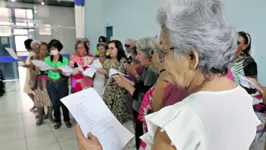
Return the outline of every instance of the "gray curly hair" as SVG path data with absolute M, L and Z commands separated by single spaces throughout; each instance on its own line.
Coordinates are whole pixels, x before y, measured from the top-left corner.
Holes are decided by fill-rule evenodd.
M 32 47 L 33 49 L 35 44 L 41 45 L 41 42 L 37 40 L 33 40 L 35 41 L 32 41 L 30 45 L 31 45 L 31 49 Z
M 165 0 L 164 4 L 158 9 L 157 19 L 162 27 L 166 27 L 168 31 L 169 41 L 172 46 L 175 47 L 175 54 L 181 55 L 190 51 L 194 50 L 198 52 L 200 58 L 198 67 L 204 74 L 215 73 L 221 73 L 226 74 L 230 63 L 235 57 L 237 42 L 237 34 L 234 28 L 229 24 L 227 20 L 220 0 Z
M 158 43 L 158 39 L 155 37 L 145 37 L 143 38 L 142 38 L 138 40 L 137 41 L 136 45 L 137 49 L 144 52 L 146 56 L 146 57 L 151 58 L 152 56 L 152 54 L 155 49 L 156 44 Z

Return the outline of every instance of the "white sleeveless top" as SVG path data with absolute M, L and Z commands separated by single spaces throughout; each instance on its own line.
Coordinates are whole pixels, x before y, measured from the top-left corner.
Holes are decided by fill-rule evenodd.
M 100 96 L 102 96 L 103 91 L 105 82 L 105 77 L 104 75 L 97 72 L 96 71 L 93 85 L 93 88 L 97 91 Z M 98 58 L 94 60 L 92 66 L 94 63 L 101 64 L 99 58 Z
M 155 113 L 146 116 L 147 123 L 149 132 L 140 138 L 148 144 L 146 150 L 152 149 L 151 148 L 156 131 L 158 127 L 162 128 L 161 132 L 166 132 L 171 141 L 173 146 L 178 150 L 248 150 L 255 137 L 257 127 L 260 123 L 252 107 L 252 97 L 242 88 L 239 86 L 231 90 L 219 92 L 199 92 L 189 96 L 181 102 L 171 106 L 163 108 L 163 109 Z

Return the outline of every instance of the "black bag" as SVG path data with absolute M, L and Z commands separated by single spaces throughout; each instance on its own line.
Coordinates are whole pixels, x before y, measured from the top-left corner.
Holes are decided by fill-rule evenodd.
M 0 70 L 0 97 L 4 95 L 5 91 L 5 85 L 3 81 L 4 80 L 4 76 L 1 69 Z

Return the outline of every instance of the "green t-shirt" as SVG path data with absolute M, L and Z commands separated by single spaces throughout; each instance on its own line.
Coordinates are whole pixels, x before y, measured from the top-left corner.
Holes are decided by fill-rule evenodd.
M 53 60 L 53 56 L 47 56 L 45 59 L 46 64 L 47 64 L 52 67 L 55 68 L 61 66 L 67 66 L 69 62 L 68 60 L 69 59 L 63 56 L 61 54 L 57 62 L 54 62 Z M 53 80 L 57 80 L 62 78 L 63 77 L 61 73 L 59 72 L 57 72 L 50 70 L 47 71 L 48 78 L 52 79 Z

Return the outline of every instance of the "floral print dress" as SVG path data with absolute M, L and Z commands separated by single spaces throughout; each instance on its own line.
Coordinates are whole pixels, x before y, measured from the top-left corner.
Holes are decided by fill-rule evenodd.
M 126 95 L 127 93 L 126 89 L 125 89 L 121 87 L 116 84 L 114 79 L 107 77 L 108 81 L 106 83 L 105 89 L 103 95 L 103 99 L 106 104 L 111 111 L 115 116 L 122 124 L 128 121 L 130 117 L 129 114 L 127 107 Z M 121 62 L 117 62 L 111 63 L 110 60 L 106 60 L 103 66 L 103 68 L 109 72 L 110 69 L 112 68 L 122 73 L 125 73 L 126 71 L 125 65 L 127 64 L 127 60 L 123 58 L 119 61 Z

